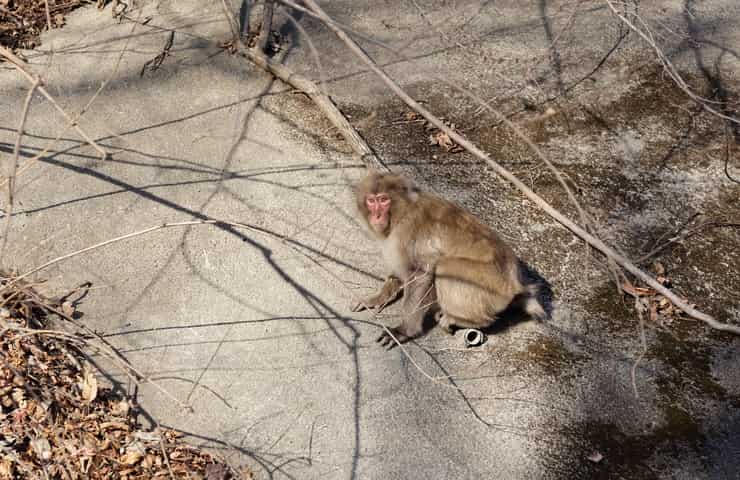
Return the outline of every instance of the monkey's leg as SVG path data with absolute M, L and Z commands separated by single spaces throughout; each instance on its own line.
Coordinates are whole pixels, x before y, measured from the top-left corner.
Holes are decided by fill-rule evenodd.
M 438 261 L 435 272 L 435 283 L 438 302 L 443 314 L 441 318 L 440 326 L 449 331 L 452 327 L 465 328 L 483 328 L 493 323 L 498 313 L 506 308 L 517 293 L 522 288 L 514 274 L 507 270 L 502 271 L 496 263 L 482 262 L 463 258 L 447 257 Z
M 439 327 L 447 333 L 453 336 L 457 327 L 456 319 L 440 310 L 435 315 L 435 319 Z
M 427 272 L 420 272 L 411 277 L 404 285 L 404 317 L 399 327 L 389 329 L 393 336 L 392 338 L 386 330 L 375 340 L 390 350 L 397 345 L 396 340 L 401 343 L 405 342 L 421 333 L 423 329 L 423 324 L 424 318 L 427 312 L 436 300 L 433 281 L 434 278 L 432 274 Z
M 398 296 L 403 286 L 401 280 L 393 276 L 389 276 L 379 291 L 373 295 L 363 298 L 356 302 L 351 307 L 351 311 L 356 312 L 366 309 L 370 309 L 378 307 L 378 312 L 382 311 L 384 307 L 395 300 Z

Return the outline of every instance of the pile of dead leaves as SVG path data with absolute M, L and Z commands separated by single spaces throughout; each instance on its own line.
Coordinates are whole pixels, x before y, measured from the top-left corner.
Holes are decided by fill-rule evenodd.
M 445 132 L 441 130 L 422 117 L 417 111 L 409 111 L 404 113 L 398 121 L 393 122 L 393 124 L 418 123 L 422 123 L 426 131 L 429 132 L 428 143 L 439 147 L 450 153 L 458 153 L 465 150 L 458 144 Z M 445 125 L 455 131 L 456 125 L 446 120 L 442 119 Z
M 648 319 L 652 322 L 664 325 L 670 325 L 677 318 L 681 316 L 682 312 L 665 297 L 652 288 L 636 286 L 626 281 L 622 286 L 623 290 L 637 300 L 641 313 L 647 313 Z M 665 267 L 660 262 L 655 262 L 652 267 L 658 282 L 666 288 L 670 288 L 672 284 L 670 277 L 667 275 Z M 693 307 L 696 305 L 689 304 Z
M 0 424 L 0 479 L 122 479 L 181 478 L 219 480 L 252 478 L 249 472 L 238 472 L 213 455 L 183 442 L 176 431 L 144 431 L 135 422 L 135 404 L 98 384 L 94 369 L 82 349 L 84 338 L 59 330 L 48 329 L 48 313 L 65 307 L 51 303 L 44 305 L 44 299 L 29 286 L 0 273 Z
M 48 0 L 48 16 L 47 12 L 47 0 L 0 0 L 0 44 L 12 50 L 17 48 L 32 49 L 39 45 L 39 35 L 43 30 L 51 28 L 58 28 L 64 25 L 66 14 L 75 9 L 91 2 L 83 0 Z

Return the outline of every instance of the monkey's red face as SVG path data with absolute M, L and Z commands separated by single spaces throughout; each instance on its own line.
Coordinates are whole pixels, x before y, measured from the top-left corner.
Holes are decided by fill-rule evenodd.
M 373 229 L 378 233 L 383 233 L 388 226 L 391 200 L 388 194 L 382 192 L 375 194 L 368 194 L 365 199 L 366 205 L 370 213 L 369 216 L 369 222 Z

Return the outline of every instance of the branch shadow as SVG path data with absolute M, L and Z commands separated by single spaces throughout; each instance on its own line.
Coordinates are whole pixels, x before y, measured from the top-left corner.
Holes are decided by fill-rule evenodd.
M 704 41 L 704 30 L 697 20 L 698 16 L 695 6 L 695 0 L 685 0 L 682 12 L 689 36 L 687 44 L 693 55 L 695 64 L 707 83 L 708 87 L 708 98 L 717 102 L 719 111 L 725 115 L 737 119 L 740 112 L 731 106 L 730 99 L 738 97 L 738 92 L 732 92 L 725 85 L 721 66 L 724 56 L 729 54 L 739 59 L 737 52 L 715 42 L 708 43 Z M 716 48 L 721 52 L 715 57 L 712 66 L 707 65 L 706 52 L 702 45 L 706 43 Z M 733 122 L 727 121 L 735 143 L 740 145 L 740 122 Z

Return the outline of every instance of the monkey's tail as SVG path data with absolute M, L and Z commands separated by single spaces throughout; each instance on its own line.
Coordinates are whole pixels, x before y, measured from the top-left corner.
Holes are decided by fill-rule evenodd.
M 525 286 L 526 291 L 525 291 L 520 300 L 522 308 L 530 317 L 538 321 L 543 321 L 547 320 L 547 315 L 544 308 L 539 299 L 539 287 L 535 284 L 530 284 Z

